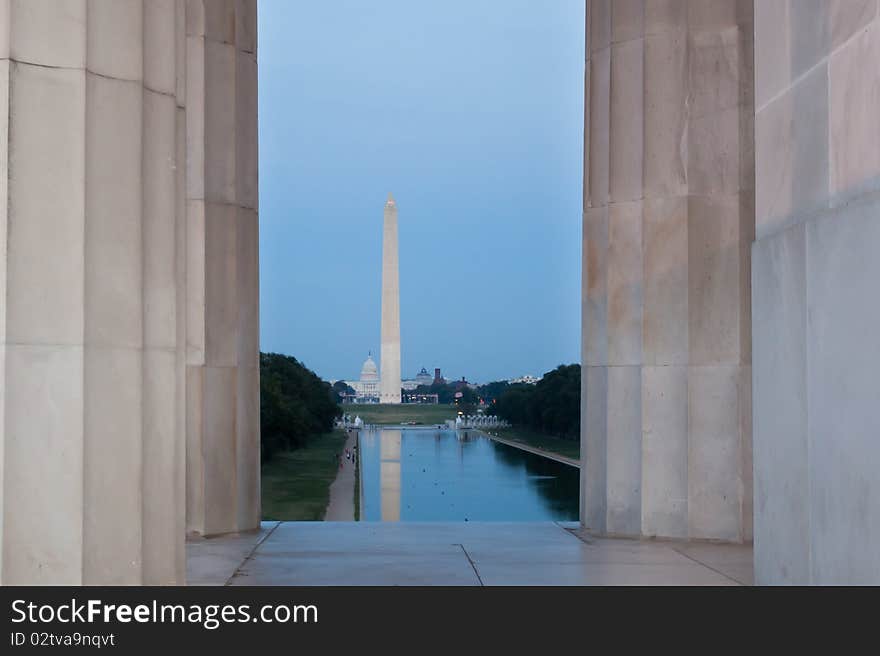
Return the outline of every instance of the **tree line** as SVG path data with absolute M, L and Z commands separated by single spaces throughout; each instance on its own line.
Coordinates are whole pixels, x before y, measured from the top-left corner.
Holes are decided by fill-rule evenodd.
M 445 383 L 434 382 L 430 385 L 419 385 L 414 392 L 402 392 L 406 394 L 437 394 L 439 404 L 452 404 L 457 403 L 461 405 L 474 405 L 478 403 L 479 397 L 476 391 L 460 381 L 454 381 Z M 460 392 L 460 396 L 455 395 Z
M 265 462 L 279 451 L 296 449 L 305 444 L 309 436 L 328 432 L 332 429 L 335 419 L 341 412 L 331 386 L 293 357 L 275 353 L 260 353 L 261 461 Z
M 580 412 L 581 366 L 577 364 L 562 365 L 547 373 L 535 384 L 509 384 L 503 381 L 492 382 L 477 389 L 478 394 L 483 390 L 482 399 L 491 406 L 487 414 L 494 414 L 516 426 L 521 426 L 548 435 L 577 441 L 580 437 Z
M 511 384 L 506 381 L 495 381 L 472 388 L 458 381 L 419 386 L 416 393 L 437 394 L 440 404 L 457 404 L 464 414 L 473 415 L 479 405 L 486 404 L 485 413 L 498 416 L 514 425 L 530 429 L 547 435 L 574 440 L 580 439 L 580 412 L 581 368 L 579 364 L 559 365 L 554 371 L 546 372 L 542 379 L 535 384 Z
M 474 414 L 480 404 L 485 404 L 485 413 L 496 415 L 514 425 L 564 439 L 577 440 L 580 436 L 580 404 L 581 368 L 579 364 L 562 365 L 547 373 L 535 384 L 510 384 L 505 381 L 496 381 L 472 388 L 459 381 L 420 386 L 416 393 L 437 394 L 441 404 L 456 404 L 464 414 Z M 272 353 L 260 353 L 261 427 L 261 456 L 264 462 L 278 451 L 299 448 L 309 436 L 329 432 L 335 419 L 342 414 L 341 393 L 354 391 L 341 380 L 333 388 L 292 356 Z

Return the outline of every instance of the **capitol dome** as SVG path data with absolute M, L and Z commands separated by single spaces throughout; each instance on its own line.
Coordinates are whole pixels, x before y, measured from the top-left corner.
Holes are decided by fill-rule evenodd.
M 360 381 L 365 382 L 378 382 L 379 380 L 378 369 L 376 364 L 370 354 L 363 365 L 360 376 Z

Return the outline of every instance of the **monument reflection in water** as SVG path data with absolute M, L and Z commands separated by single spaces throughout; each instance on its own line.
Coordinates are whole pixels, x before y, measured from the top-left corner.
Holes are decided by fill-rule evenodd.
M 576 521 L 578 516 L 579 470 L 575 467 L 495 442 L 474 431 L 384 428 L 380 430 L 362 431 L 360 436 L 362 501 L 361 519 L 367 521 Z

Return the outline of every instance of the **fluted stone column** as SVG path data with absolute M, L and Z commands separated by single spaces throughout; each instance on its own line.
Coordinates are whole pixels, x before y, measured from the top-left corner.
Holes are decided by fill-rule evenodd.
M 880 306 L 877 287 L 880 276 L 880 23 L 878 0 L 801 1 L 756 1 L 756 240 L 752 253 L 754 370 L 755 518 L 755 575 L 757 583 L 879 584 L 880 578 L 880 395 L 877 378 L 880 367 Z
M 259 378 L 258 371 L 256 1 L 245 0 L 0 0 L 0 399 L 0 582 L 5 583 L 164 584 L 185 582 L 185 530 L 206 534 L 254 528 L 259 524 Z
M 753 235 L 752 2 L 748 0 L 587 0 L 583 281 L 582 500 L 582 523 L 599 534 L 740 540 L 751 539 L 751 413 L 749 247 Z
M 187 531 L 205 536 L 258 528 L 260 515 L 257 173 L 257 109 L 256 0 L 188 0 L 186 11 L 187 34 L 186 38 L 187 240 Z
M 5 0 L 0 3 L 0 229 L 4 241 L 0 263 L 0 402 L 2 461 L 2 583 L 105 584 L 178 583 L 184 580 L 182 399 L 179 393 L 183 370 L 180 251 L 181 217 L 176 208 L 182 191 L 176 172 L 180 157 L 177 100 L 179 3 L 175 0 Z

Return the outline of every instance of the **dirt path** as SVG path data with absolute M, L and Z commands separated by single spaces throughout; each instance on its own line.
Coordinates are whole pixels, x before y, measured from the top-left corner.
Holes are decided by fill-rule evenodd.
M 326 521 L 354 521 L 354 502 L 355 462 L 344 457 L 344 450 L 340 455 L 342 466 L 330 488 L 330 498 L 324 519 Z M 351 430 L 343 448 L 351 452 L 357 441 L 357 431 Z

